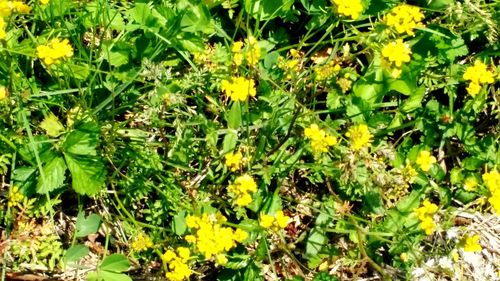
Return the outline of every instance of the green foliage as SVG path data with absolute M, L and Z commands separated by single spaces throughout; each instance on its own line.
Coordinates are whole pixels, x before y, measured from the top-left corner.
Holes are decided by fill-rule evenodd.
M 454 279 L 450 272 L 472 272 L 476 278 L 489 280 L 497 277 L 479 275 L 463 256 L 464 240 L 478 234 L 476 226 L 456 225 L 458 213 L 499 213 L 500 188 L 494 178 L 500 166 L 498 87 L 500 77 L 498 35 L 500 1 L 412 1 L 414 26 L 404 1 L 352 0 L 344 7 L 341 1 L 312 0 L 114 1 L 28 1 L 31 10 L 1 0 L 0 33 L 0 223 L 2 248 L 7 249 L 3 271 L 45 271 L 46 276 L 92 267 L 87 280 L 131 280 L 129 269 L 139 278 L 178 279 L 199 278 L 227 280 L 295 280 L 400 279 L 424 268 L 430 279 Z M 453 254 L 462 255 L 461 263 L 446 269 L 428 263 Z M 456 232 L 457 239 L 441 239 Z

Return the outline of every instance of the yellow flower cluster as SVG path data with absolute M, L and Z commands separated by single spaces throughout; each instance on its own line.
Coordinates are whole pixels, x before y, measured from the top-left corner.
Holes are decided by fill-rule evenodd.
M 20 192 L 19 187 L 15 186 L 14 186 L 10 188 L 8 196 L 8 207 L 13 207 L 18 206 L 20 202 L 24 199 L 24 195 Z
M 6 98 L 8 94 L 7 91 L 7 90 L 4 86 L 0 86 L 0 101 Z
M 311 143 L 311 147 L 314 154 L 319 154 L 327 152 L 329 147 L 337 144 L 338 142 L 336 137 L 330 135 L 323 130 L 319 128 L 317 124 L 311 124 L 310 127 L 304 130 L 304 134 L 306 138 L 310 139 Z
M 191 274 L 191 270 L 187 264 L 190 258 L 190 249 L 183 247 L 177 247 L 177 253 L 171 250 L 167 250 L 161 257 L 164 263 L 168 264 L 168 270 L 166 273 L 166 279 L 174 281 L 179 281 L 188 280 Z
M 260 221 L 259 224 L 264 228 L 268 229 L 272 229 L 274 231 L 279 231 L 280 229 L 284 229 L 288 224 L 291 218 L 285 215 L 284 215 L 283 211 L 279 209 L 274 216 L 266 214 L 262 214 L 260 217 Z
M 416 160 L 416 162 L 420 167 L 422 171 L 427 172 L 430 170 L 431 165 L 437 162 L 437 159 L 433 156 L 432 156 L 430 152 L 425 150 L 421 150 L 423 151 L 420 151 L 418 156 Z
M 480 252 L 482 249 L 482 247 L 479 243 L 480 236 L 476 234 L 477 235 L 471 236 L 466 236 L 465 238 L 464 247 L 464 251 L 467 252 Z
M 236 153 L 231 152 L 225 155 L 225 164 L 230 170 L 234 172 L 240 168 L 243 157 L 242 153 L 240 151 L 234 152 Z
M 349 128 L 345 135 L 349 138 L 350 142 L 350 148 L 355 151 L 361 150 L 363 147 L 368 146 L 368 148 L 371 144 L 373 136 L 368 130 L 368 126 L 364 124 L 360 124 L 360 125 L 353 126 Z
M 487 187 L 491 194 L 491 196 L 488 200 L 497 214 L 500 215 L 500 173 L 496 170 L 492 170 L 494 171 L 487 172 L 482 175 L 482 178 L 486 187 Z
M 286 71 L 286 79 L 289 80 L 302 69 L 302 58 L 303 54 L 297 50 L 295 49 L 290 49 L 289 52 L 290 59 L 286 60 L 285 59 L 284 57 L 280 56 L 278 59 L 278 67 Z
M 479 60 L 476 60 L 473 66 L 469 66 L 466 70 L 462 79 L 470 81 L 469 85 L 466 89 L 469 94 L 474 97 L 480 92 L 482 85 L 486 84 L 490 84 L 494 82 L 494 76 L 493 72 L 487 69 L 488 68 L 484 63 Z
M 235 199 L 235 205 L 243 207 L 248 206 L 252 201 L 251 193 L 256 192 L 257 190 L 257 185 L 254 179 L 249 175 L 246 174 L 241 176 L 237 177 L 233 184 L 229 185 L 228 190 L 229 194 Z
M 419 7 L 411 6 L 406 4 L 402 4 L 393 8 L 390 13 L 385 16 L 385 21 L 389 26 L 394 28 L 397 33 L 401 34 L 406 32 L 409 35 L 414 35 L 414 31 L 413 31 L 416 27 L 420 27 L 424 26 L 421 21 L 425 18 Z
M 328 79 L 341 70 L 341 68 L 339 64 L 335 64 L 333 61 L 329 61 L 331 62 L 314 67 L 314 72 L 316 80 L 321 81 Z
M 41 45 L 37 47 L 37 56 L 42 59 L 45 64 L 49 66 L 50 65 L 59 63 L 61 59 L 69 58 L 73 56 L 73 49 L 68 40 L 66 39 L 61 40 L 57 38 L 53 38 L 47 45 Z
M 153 242 L 151 240 L 149 236 L 143 233 L 140 233 L 134 240 L 131 244 L 131 248 L 135 251 L 142 251 L 147 250 L 147 249 L 152 247 L 153 246 Z
M 250 96 L 255 98 L 256 93 L 255 82 L 251 79 L 247 79 L 243 77 L 232 77 L 230 81 L 227 80 L 223 80 L 221 86 L 223 92 L 234 101 L 245 101 Z
M 434 231 L 436 227 L 436 225 L 432 217 L 434 213 L 438 210 L 438 206 L 432 203 L 426 199 L 423 203 L 423 206 L 416 209 L 415 208 L 415 212 L 420 221 L 420 227 L 424 230 L 427 235 L 431 235 Z
M 361 0 L 333 0 L 333 1 L 337 7 L 337 10 L 339 14 L 350 17 L 353 19 L 358 19 L 363 10 L 363 6 L 362 5 Z
M 21 1 L 10 1 L 0 0 L 0 40 L 6 39 L 5 38 L 7 34 L 5 29 L 6 27 L 6 23 L 4 19 L 5 17 L 9 17 L 10 16 L 14 13 L 19 13 L 26 14 L 30 12 L 32 8 Z
M 394 41 L 389 43 L 382 48 L 382 56 L 388 59 L 391 64 L 394 64 L 397 69 L 400 69 L 404 62 L 409 62 L 411 58 L 410 57 L 411 52 L 410 48 L 408 44 L 404 43 L 402 39 L 397 39 Z
M 231 51 L 233 56 L 233 62 L 236 66 L 240 66 L 243 62 L 245 58 L 248 65 L 255 66 L 261 58 L 261 51 L 260 47 L 256 38 L 251 35 L 246 42 L 246 47 L 244 51 L 244 43 L 240 41 L 234 42 L 231 47 Z
M 189 215 L 186 219 L 186 223 L 189 229 L 195 230 L 195 235 L 186 235 L 185 238 L 187 242 L 195 244 L 197 251 L 204 255 L 205 259 L 208 260 L 215 257 L 217 263 L 221 265 L 225 264 L 227 262 L 226 253 L 240 243 L 248 238 L 248 233 L 240 229 L 233 230 L 232 228 L 222 226 L 222 223 L 226 222 L 227 220 L 222 214 L 218 213 L 215 215 L 209 215 L 205 213 L 200 217 Z
M 43 5 L 47 5 L 49 2 L 49 0 L 40 0 L 40 3 Z

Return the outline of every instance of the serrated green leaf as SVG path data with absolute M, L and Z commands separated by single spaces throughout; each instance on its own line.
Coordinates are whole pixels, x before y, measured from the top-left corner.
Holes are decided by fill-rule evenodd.
M 76 155 L 69 153 L 64 153 L 67 166 L 71 173 L 72 179 L 72 188 L 78 193 L 84 195 L 93 195 L 99 192 L 104 185 L 106 169 L 103 163 L 99 157 L 87 157 Z
M 322 249 L 326 244 L 328 240 L 327 238 L 324 230 L 316 227 L 311 230 L 307 239 L 305 251 L 307 257 L 315 257 Z
M 99 135 L 99 127 L 94 123 L 88 122 L 90 123 L 85 123 L 80 126 L 75 130 L 68 135 L 64 141 L 63 146 L 64 152 L 68 152 L 77 155 L 97 155 L 96 147 L 98 143 Z
M 82 212 L 80 212 L 77 217 L 76 226 L 76 231 L 75 236 L 78 237 L 85 237 L 89 235 L 97 232 L 100 226 L 101 221 L 100 217 L 96 214 L 92 214 L 87 217 L 86 218 Z
M 102 262 L 100 266 L 99 265 L 100 270 L 118 273 L 126 271 L 130 266 L 130 264 L 128 260 L 124 255 L 120 254 L 113 254 L 111 255 L 106 257 Z
M 44 176 L 39 175 L 36 189 L 37 193 L 43 194 L 54 190 L 60 187 L 64 184 L 66 168 L 66 165 L 62 157 L 56 157 L 44 165 L 42 169 Z
M 64 257 L 65 257 L 66 262 L 74 262 L 79 260 L 85 256 L 89 253 L 89 248 L 86 246 L 79 244 L 75 245 L 74 245 L 67 250 L 66 253 Z

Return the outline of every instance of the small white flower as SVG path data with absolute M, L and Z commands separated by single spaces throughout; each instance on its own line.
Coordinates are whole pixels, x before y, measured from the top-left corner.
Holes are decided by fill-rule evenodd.
M 435 259 L 432 258 L 428 260 L 425 262 L 426 267 L 427 266 L 428 267 L 432 267 L 434 266 L 436 262 Z
M 441 257 L 438 262 L 439 267 L 443 268 L 441 269 L 445 269 L 452 270 L 453 268 L 453 264 L 452 260 L 448 257 Z
M 411 275 L 415 278 L 417 278 L 423 276 L 425 274 L 425 270 L 422 268 L 416 268 L 412 271 Z
M 446 236 L 448 240 L 451 240 L 456 241 L 459 237 L 458 233 L 458 229 L 455 227 L 451 227 L 453 228 L 448 229 L 446 233 Z

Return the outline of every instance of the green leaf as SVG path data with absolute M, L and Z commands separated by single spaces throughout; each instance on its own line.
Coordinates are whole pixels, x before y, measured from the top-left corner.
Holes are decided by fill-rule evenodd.
M 79 260 L 85 256 L 89 253 L 89 248 L 86 246 L 79 244 L 75 245 L 74 245 L 71 247 L 66 251 L 65 258 L 66 262 L 75 262 Z
M 401 105 L 400 109 L 402 113 L 409 113 L 417 109 L 422 107 L 422 101 L 425 95 L 425 87 L 421 87 L 409 95 L 411 96 Z
M 187 211 L 183 210 L 173 217 L 173 222 L 172 227 L 174 232 L 178 235 L 183 235 L 187 229 L 186 223 L 185 220 L 186 216 L 186 212 Z
M 239 128 L 241 125 L 241 117 L 242 113 L 241 110 L 241 106 L 240 102 L 234 102 L 232 105 L 230 110 L 227 116 L 228 128 L 235 129 Z
M 326 244 L 328 240 L 324 230 L 318 227 L 316 227 L 311 230 L 307 239 L 305 251 L 306 255 L 306 257 L 315 257 L 322 249 Z
M 67 166 L 71 172 L 72 180 L 72 186 L 75 191 L 80 194 L 85 195 L 93 195 L 99 192 L 104 185 L 105 177 L 105 167 L 100 158 L 98 157 L 87 157 L 76 155 L 69 153 L 64 153 L 65 158 Z
M 233 150 L 236 146 L 238 137 L 236 131 L 230 130 L 229 130 L 228 131 L 224 138 L 223 143 L 223 150 L 224 154 L 229 152 Z
M 223 266 L 226 268 L 235 269 L 239 269 L 244 268 L 252 261 L 252 257 L 249 255 L 234 255 L 228 257 L 228 262 Z
M 98 143 L 99 137 L 99 127 L 94 123 L 91 122 L 83 124 L 67 136 L 63 144 L 64 152 L 67 152 L 78 155 L 97 155 L 96 147 Z
M 78 237 L 85 237 L 98 231 L 101 221 L 100 217 L 96 214 L 92 214 L 85 218 L 84 213 L 80 212 L 77 217 L 76 224 L 76 231 L 75 236 Z
M 60 187 L 64 184 L 66 167 L 63 157 L 56 157 L 44 165 L 42 169 L 44 176 L 39 175 L 36 189 L 37 193 L 43 194 L 49 192 L 56 189 Z
M 258 266 L 254 263 L 251 263 L 246 269 L 244 273 L 243 280 L 244 281 L 252 281 L 263 280 L 261 276 L 260 277 L 260 272 L 261 272 Z
M 122 272 L 126 271 L 130 266 L 130 264 L 128 260 L 124 255 L 120 254 L 113 254 L 109 256 L 108 256 L 104 259 L 99 267 L 100 269 L 101 270 L 119 273 Z
M 50 113 L 40 124 L 40 128 L 41 128 L 46 131 L 46 134 L 51 137 L 56 137 L 63 133 L 64 131 L 64 127 L 57 117 L 52 113 Z
M 100 271 L 99 274 L 99 278 L 105 281 L 132 281 L 132 279 L 127 275 L 122 273 L 118 273 L 107 271 Z

